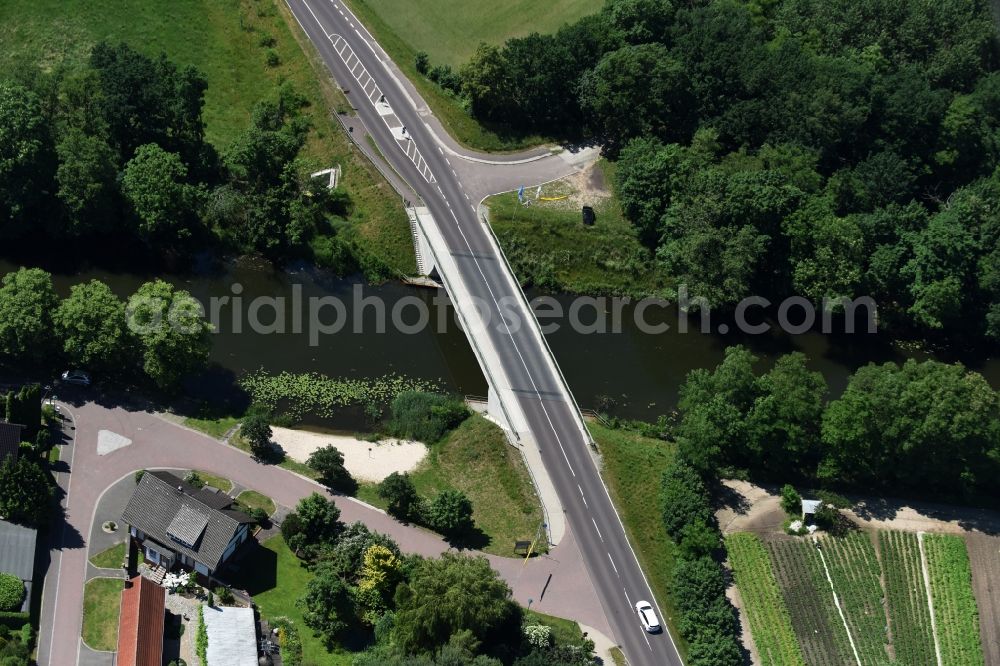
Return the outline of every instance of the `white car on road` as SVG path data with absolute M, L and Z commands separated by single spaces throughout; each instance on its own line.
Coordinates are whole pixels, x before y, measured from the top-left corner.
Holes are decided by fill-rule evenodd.
M 657 633 L 661 631 L 661 626 L 657 618 L 654 610 L 651 604 L 645 600 L 636 602 L 635 608 L 645 631 L 649 633 Z

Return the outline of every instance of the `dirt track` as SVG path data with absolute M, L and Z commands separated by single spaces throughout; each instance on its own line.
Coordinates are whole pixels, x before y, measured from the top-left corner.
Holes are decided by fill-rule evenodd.
M 974 592 L 979 609 L 980 629 L 985 661 L 985 666 L 1000 666 L 1000 537 L 991 536 L 977 532 L 970 532 L 965 536 L 971 564 Z

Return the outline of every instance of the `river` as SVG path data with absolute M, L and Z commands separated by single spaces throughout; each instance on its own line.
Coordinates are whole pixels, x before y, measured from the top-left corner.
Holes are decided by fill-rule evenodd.
M 226 391 L 233 379 L 251 370 L 317 372 L 333 376 L 377 376 L 392 372 L 438 381 L 444 389 L 463 394 L 485 395 L 486 383 L 463 331 L 452 321 L 450 306 L 439 318 L 440 297 L 435 300 L 436 291 L 395 283 L 368 286 L 359 278 L 338 278 L 307 265 L 280 270 L 263 260 L 244 259 L 227 265 L 183 275 L 162 275 L 163 279 L 191 292 L 208 310 L 216 298 L 218 326 L 211 355 L 212 370 L 188 388 L 206 399 Z M 816 332 L 794 335 L 773 331 L 763 335 L 722 334 L 697 332 L 697 322 L 692 322 L 687 333 L 679 331 L 676 309 L 647 310 L 646 321 L 652 324 L 667 323 L 671 330 L 656 334 L 642 332 L 636 322 L 634 304 L 621 309 L 619 332 L 579 333 L 564 323 L 546 336 L 581 407 L 606 408 L 618 416 L 651 420 L 675 407 L 679 387 L 690 369 L 715 367 L 729 344 L 746 344 L 760 359 L 764 369 L 781 355 L 795 350 L 807 354 L 811 367 L 825 375 L 832 398 L 841 393 L 851 372 L 868 362 L 901 361 L 908 357 L 927 358 L 933 355 L 914 349 L 905 350 L 892 344 L 884 334 L 827 335 Z M 85 269 L 52 275 L 57 292 L 64 297 L 73 284 L 91 279 L 103 280 L 123 299 L 152 277 L 131 270 L 115 271 Z M 401 311 L 404 324 L 416 324 L 418 302 L 430 310 L 432 325 L 405 333 L 388 324 L 382 333 L 376 332 L 377 307 L 368 305 L 361 326 L 352 312 L 356 298 L 380 299 L 389 317 L 395 307 Z M 284 332 L 253 332 L 248 310 L 257 297 L 282 299 L 285 305 Z M 341 330 L 310 340 L 309 303 L 328 303 L 317 308 L 319 320 L 329 326 L 338 319 L 337 309 L 327 302 L 333 297 L 346 305 Z M 1000 387 L 1000 357 L 982 359 L 958 358 L 984 375 L 994 387 Z M 258 300 L 257 320 L 277 331 L 273 306 Z M 300 333 L 293 329 L 294 302 L 305 311 Z M 586 307 L 579 318 L 587 324 L 594 318 L 595 308 Z M 12 263 L 0 260 L 0 276 L 17 268 Z M 571 295 L 553 297 L 568 312 Z M 240 307 L 232 307 L 236 296 L 242 299 Z M 235 323 L 231 313 L 242 313 Z

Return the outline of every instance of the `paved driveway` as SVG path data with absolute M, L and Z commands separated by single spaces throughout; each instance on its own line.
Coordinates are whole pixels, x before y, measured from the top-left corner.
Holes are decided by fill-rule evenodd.
M 312 492 L 328 493 L 316 483 L 279 467 L 259 464 L 243 452 L 207 436 L 174 424 L 150 412 L 85 402 L 75 406 L 62 405 L 75 427 L 75 437 L 62 456 L 70 468 L 57 479 L 65 491 L 65 522 L 53 528 L 51 562 L 45 583 L 39 641 L 38 664 L 60 666 L 79 663 L 82 616 L 82 593 L 88 565 L 87 543 L 98 501 L 107 488 L 141 468 L 196 468 L 219 474 L 244 487 L 255 489 L 273 498 L 278 503 L 290 507 Z M 562 543 L 548 556 L 527 561 L 489 556 L 491 563 L 509 583 L 518 602 L 533 609 L 577 620 L 609 635 L 608 624 L 572 534 L 568 533 Z M 351 498 L 336 496 L 344 522 L 361 521 L 374 530 L 391 535 L 405 551 L 430 556 L 449 550 L 448 544 L 431 532 L 401 524 L 381 511 Z M 131 439 L 132 444 L 103 456 L 97 454 L 98 431 L 107 430 Z

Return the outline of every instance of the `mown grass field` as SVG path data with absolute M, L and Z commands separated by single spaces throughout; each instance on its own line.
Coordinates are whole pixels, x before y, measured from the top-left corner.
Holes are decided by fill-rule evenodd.
M 843 538 L 827 537 L 821 540 L 819 549 L 806 539 L 766 543 L 772 568 L 802 654 L 802 661 L 790 656 L 769 663 L 829 666 L 856 662 L 847 631 L 853 640 L 861 666 L 882 666 L 888 663 L 919 666 L 935 664 L 936 658 L 930 617 L 933 611 L 944 664 L 979 666 L 984 663 L 968 555 L 964 541 L 956 536 L 926 535 L 925 550 L 933 600 L 929 605 L 922 571 L 919 544 L 916 534 L 897 531 L 881 531 L 874 535 L 857 531 Z M 757 594 L 753 586 L 760 577 L 740 576 L 740 564 L 735 562 L 736 578 L 757 647 L 772 645 L 776 623 L 769 621 L 763 631 L 753 622 L 776 603 L 772 596 Z M 843 620 L 832 599 L 835 591 L 843 613 Z M 821 553 L 829 570 L 829 581 L 822 562 Z M 728 542 L 731 561 L 735 552 Z M 756 539 L 751 535 L 738 535 L 742 538 Z
M 682 655 L 686 654 L 687 647 L 679 636 L 673 616 L 675 607 L 671 593 L 675 554 L 675 546 L 666 533 L 659 508 L 659 494 L 662 475 L 675 454 L 676 446 L 672 443 L 646 437 L 627 430 L 607 428 L 596 422 L 589 422 L 588 426 L 599 447 L 603 462 L 602 475 L 658 602 L 666 616 L 666 621 Z
M 469 115 L 460 101 L 417 72 L 414 62 L 417 51 L 424 50 L 431 56 L 432 64 L 452 64 L 457 67 L 463 63 L 481 41 L 493 39 L 499 42 L 514 34 L 484 23 L 481 17 L 488 13 L 498 13 L 507 18 L 496 25 L 507 24 L 516 29 L 523 11 L 517 7 L 526 4 L 537 10 L 550 5 L 532 0 L 511 4 L 488 4 L 479 2 L 420 0 L 410 3 L 400 0 L 346 0 L 348 4 L 398 66 L 415 85 L 438 119 L 456 140 L 474 149 L 488 151 L 512 151 L 544 143 L 544 137 L 511 133 L 505 129 L 483 125 Z M 550 6 L 576 7 L 575 13 L 567 10 L 564 18 L 555 21 L 549 26 L 555 28 L 572 18 L 597 11 L 602 3 L 591 0 L 555 0 Z M 450 34 L 453 47 L 439 47 L 438 35 L 446 36 Z M 524 34 L 535 30 L 546 32 L 536 20 L 534 26 L 526 28 L 515 34 Z M 415 16 L 413 24 L 402 15 Z M 431 16 L 443 17 L 435 25 Z
M 119 613 L 123 580 L 115 578 L 94 578 L 86 583 L 84 590 L 82 636 L 85 642 L 90 648 L 100 651 L 114 651 L 117 645 Z
M 119 569 L 124 560 L 126 549 L 125 542 L 121 542 L 99 553 L 93 555 L 89 558 L 91 563 L 96 567 L 101 568 Z
M 153 57 L 164 51 L 176 64 L 196 66 L 208 81 L 204 114 L 208 140 L 221 151 L 248 125 L 254 103 L 272 95 L 280 81 L 290 81 L 310 102 L 307 113 L 313 125 L 302 156 L 304 169 L 315 170 L 339 163 L 344 167 L 343 186 L 350 194 L 354 205 L 349 217 L 353 234 L 362 249 L 378 257 L 396 272 L 411 273 L 416 269 L 407 219 L 398 197 L 370 165 L 356 154 L 330 110 L 347 107 L 345 99 L 329 81 L 328 72 L 314 59 L 311 45 L 304 51 L 298 40 L 302 35 L 283 2 L 271 0 L 177 0 L 173 2 L 135 0 L 125 3 L 108 0 L 7 0 L 0 5 L 0 76 L 74 65 L 85 61 L 93 45 L 102 40 L 125 43 Z M 273 38 L 280 63 L 274 68 L 265 63 L 266 48 L 260 44 L 267 35 Z
M 501 3 L 478 0 L 352 0 L 351 6 L 362 2 L 373 10 L 414 50 L 428 52 L 432 63 L 447 64 L 457 68 L 467 61 L 481 42 L 500 45 L 510 37 L 527 35 L 532 32 L 549 33 L 588 14 L 596 13 L 603 5 L 603 0 L 517 0 Z
M 508 444 L 501 430 L 483 417 L 474 415 L 465 421 L 441 442 L 432 446 L 426 458 L 411 476 L 419 494 L 428 501 L 443 490 L 456 489 L 466 494 L 472 502 L 475 523 L 488 539 L 487 543 L 473 545 L 488 553 L 512 557 L 515 540 L 533 540 L 543 520 L 541 506 L 530 477 L 519 452 Z M 376 495 L 374 484 L 361 484 L 358 497 L 383 509 L 386 503 Z

